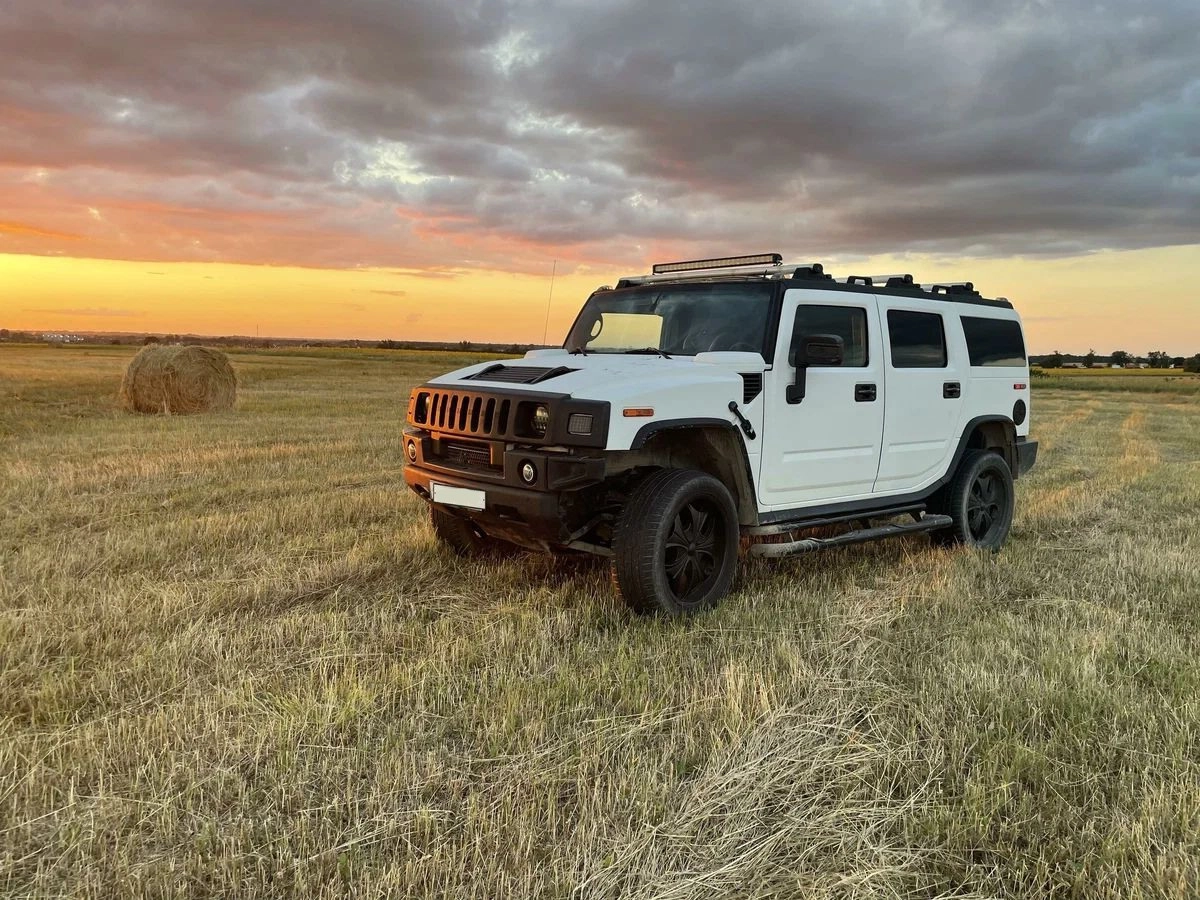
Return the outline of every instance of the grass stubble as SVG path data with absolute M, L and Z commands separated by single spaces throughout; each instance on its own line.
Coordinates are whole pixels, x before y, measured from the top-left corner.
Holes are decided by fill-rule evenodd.
M 918 537 L 775 563 L 745 561 L 736 593 L 715 613 L 688 623 L 637 620 L 612 596 L 603 568 L 525 556 L 505 563 L 459 561 L 435 545 L 420 503 L 402 487 L 398 437 L 409 387 L 465 358 L 421 353 L 236 353 L 241 390 L 237 410 L 209 417 L 144 419 L 114 411 L 126 349 L 0 349 L 0 891 L 9 896 L 846 897 L 1195 897 L 1200 891 L 1200 400 L 1190 383 L 1163 393 L 1038 386 L 1033 415 L 1043 459 L 1020 487 L 1012 543 L 996 557 L 936 549 Z

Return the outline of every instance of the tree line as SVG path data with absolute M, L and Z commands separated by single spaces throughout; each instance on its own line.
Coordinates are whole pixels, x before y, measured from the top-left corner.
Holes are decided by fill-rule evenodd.
M 1190 357 L 1173 356 L 1163 351 L 1150 351 L 1143 356 L 1137 356 L 1124 350 L 1115 350 L 1107 355 L 1098 354 L 1093 348 L 1083 355 L 1064 354 L 1058 350 L 1041 357 L 1031 357 L 1030 361 L 1048 369 L 1061 368 L 1068 364 L 1081 364 L 1090 369 L 1098 364 L 1115 366 L 1144 365 L 1153 369 L 1179 369 L 1187 372 L 1200 373 L 1200 352 Z

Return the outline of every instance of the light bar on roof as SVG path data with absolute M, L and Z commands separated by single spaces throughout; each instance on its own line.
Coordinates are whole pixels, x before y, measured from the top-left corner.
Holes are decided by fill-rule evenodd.
M 783 257 L 777 253 L 763 254 L 654 264 L 652 268 L 653 274 L 663 274 L 710 269 L 758 265 L 780 265 Z

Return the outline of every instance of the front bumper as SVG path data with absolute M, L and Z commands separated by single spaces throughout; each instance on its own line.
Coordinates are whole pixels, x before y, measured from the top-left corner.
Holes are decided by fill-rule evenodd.
M 1030 440 L 1026 438 L 1018 438 L 1016 446 L 1018 461 L 1018 475 L 1023 475 L 1032 469 L 1036 462 L 1038 447 L 1038 442 L 1034 440 Z
M 605 459 L 524 449 L 504 449 L 495 454 L 494 465 L 485 470 L 469 469 L 448 465 L 433 455 L 432 437 L 427 434 L 406 432 L 404 438 L 405 450 L 411 440 L 416 444 L 417 458 L 404 467 L 404 478 L 409 487 L 431 504 L 432 483 L 484 491 L 486 496 L 484 510 L 444 506 L 438 507 L 474 521 L 489 535 L 527 546 L 562 545 L 578 538 L 595 516 L 600 504 L 605 467 Z M 533 465 L 536 475 L 533 483 L 525 483 L 520 472 L 528 462 Z

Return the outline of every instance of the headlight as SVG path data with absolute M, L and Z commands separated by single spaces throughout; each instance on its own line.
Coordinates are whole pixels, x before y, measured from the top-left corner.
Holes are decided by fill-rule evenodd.
M 549 423 L 549 408 L 545 405 L 540 404 L 535 407 L 531 421 L 532 427 L 534 432 L 539 435 L 545 435 L 548 429 Z

